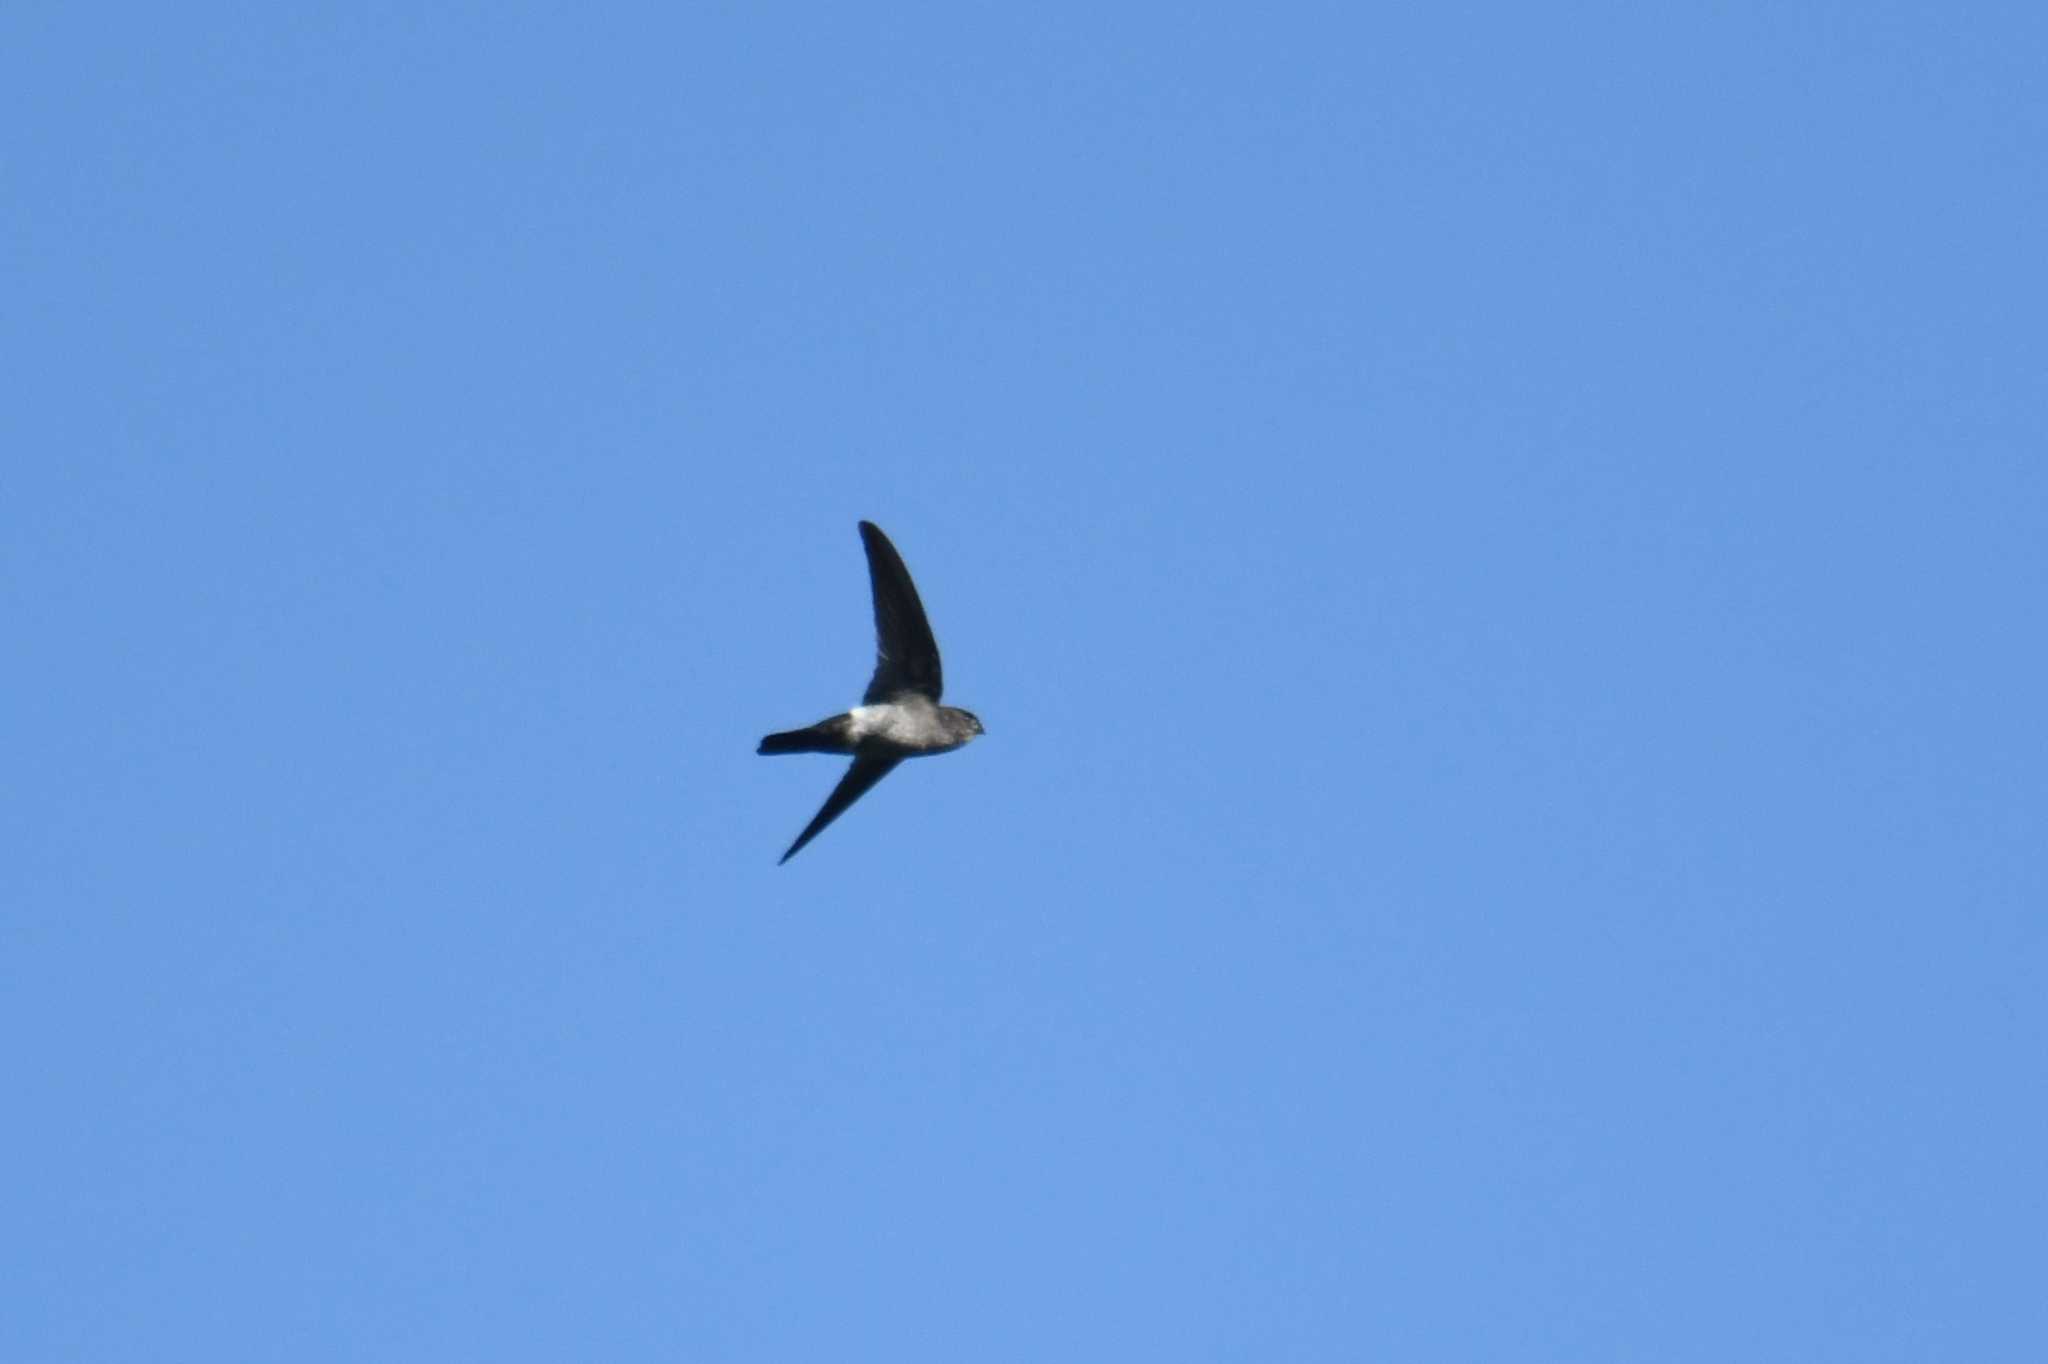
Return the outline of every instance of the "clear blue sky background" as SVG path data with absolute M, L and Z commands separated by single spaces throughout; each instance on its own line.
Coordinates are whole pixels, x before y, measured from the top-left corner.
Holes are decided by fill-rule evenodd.
M 2048 853 L 2047 22 L 2039 5 L 775 6 L 11 5 L 0 11 L 3 698 L 0 815 L 0 1356 L 10 1361 L 1193 1360 L 1919 1361 L 2048 1358 Z M 873 658 L 857 518 L 888 528 L 923 586 L 951 686 L 990 731 L 965 752 L 905 767 L 784 869 L 774 861 L 838 776 L 836 759 L 755 757 L 756 738 L 855 701 Z

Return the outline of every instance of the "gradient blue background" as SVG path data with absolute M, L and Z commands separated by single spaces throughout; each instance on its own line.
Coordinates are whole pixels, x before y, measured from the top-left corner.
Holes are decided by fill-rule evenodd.
M 0 946 L 0 1356 L 10 1361 L 1189 1360 L 1925 1361 L 2048 1358 L 2048 853 L 2048 340 L 2048 21 L 2038 5 L 1408 6 L 86 6 L 15 2 L 0 13 L 4 214 Z M 924 588 L 951 689 L 990 729 L 964 753 L 904 768 L 785 869 L 774 861 L 838 776 L 836 760 L 755 758 L 755 739 L 853 702 L 872 660 L 858 517 L 887 527 Z

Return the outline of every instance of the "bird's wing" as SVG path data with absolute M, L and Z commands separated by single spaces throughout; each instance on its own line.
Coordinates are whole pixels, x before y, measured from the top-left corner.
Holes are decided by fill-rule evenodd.
M 895 758 L 857 757 L 814 817 L 781 858 L 778 865 L 787 861 L 892 770 L 902 760 Z
M 908 691 L 920 693 L 937 702 L 942 689 L 940 656 L 915 586 L 898 552 L 880 529 L 865 520 L 859 525 L 870 569 L 877 638 L 877 664 L 863 701 L 872 704 Z

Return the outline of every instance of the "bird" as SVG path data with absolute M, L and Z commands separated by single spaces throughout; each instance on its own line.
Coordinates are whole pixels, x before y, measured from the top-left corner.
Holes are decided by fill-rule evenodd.
M 817 813 L 777 862 L 783 865 L 905 759 L 955 750 L 985 732 L 981 720 L 968 710 L 941 705 L 942 671 L 939 652 L 917 591 L 900 554 L 880 528 L 865 519 L 858 524 L 870 572 L 877 645 L 876 665 L 860 706 L 807 727 L 764 736 L 756 752 L 761 755 L 809 753 L 851 754 L 854 760 Z

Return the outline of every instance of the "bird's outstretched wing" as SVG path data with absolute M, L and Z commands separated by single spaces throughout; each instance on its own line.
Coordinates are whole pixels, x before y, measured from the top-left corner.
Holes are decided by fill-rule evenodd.
M 863 701 L 871 705 L 906 691 L 921 693 L 936 702 L 941 696 L 942 679 L 939 653 L 914 584 L 899 554 L 883 532 L 871 522 L 859 522 L 870 570 L 877 638 L 877 664 Z
M 895 758 L 857 757 L 812 820 L 783 855 L 777 865 L 785 863 L 826 827 L 892 770 L 902 760 Z

